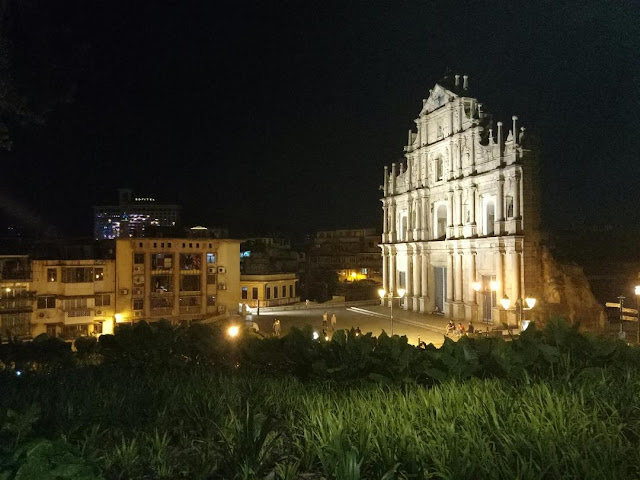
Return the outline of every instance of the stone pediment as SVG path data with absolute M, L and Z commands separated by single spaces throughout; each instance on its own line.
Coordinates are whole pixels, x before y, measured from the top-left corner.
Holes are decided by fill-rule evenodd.
M 454 97 L 458 98 L 458 95 L 446 88 L 438 84 L 436 84 L 432 90 L 429 97 L 425 103 L 420 113 L 420 116 L 425 115 L 439 108 L 449 102 L 449 98 Z

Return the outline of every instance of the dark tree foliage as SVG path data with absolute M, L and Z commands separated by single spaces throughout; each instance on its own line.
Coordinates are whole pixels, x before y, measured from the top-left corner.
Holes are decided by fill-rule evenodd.
M 12 146 L 11 129 L 17 125 L 44 124 L 48 116 L 58 105 L 73 102 L 80 72 L 88 57 L 88 43 L 77 37 L 78 29 L 69 28 L 72 16 L 63 14 L 72 7 L 68 2 L 52 2 L 44 0 L 0 0 L 0 148 L 10 150 Z

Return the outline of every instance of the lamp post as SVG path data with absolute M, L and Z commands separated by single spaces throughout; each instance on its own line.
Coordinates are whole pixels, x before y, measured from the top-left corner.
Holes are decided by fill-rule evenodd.
M 378 292 L 381 299 L 387 298 L 390 299 L 390 310 L 391 332 L 391 336 L 393 336 L 393 299 L 400 299 L 404 297 L 405 293 L 405 289 L 399 288 L 397 292 L 399 296 L 394 296 L 392 292 L 387 294 L 386 289 L 380 288 Z
M 527 307 L 522 306 L 522 300 L 520 299 L 517 300 L 515 305 L 516 321 L 519 325 L 522 331 L 527 329 L 529 322 L 528 320 L 525 327 L 524 322 L 524 313 L 522 312 L 528 311 L 533 309 L 536 304 L 537 299 L 532 297 L 528 297 L 524 299 Z M 509 311 L 511 300 L 506 296 L 500 301 L 505 311 Z
M 637 342 L 640 346 L 640 306 L 638 301 L 640 296 L 640 286 L 635 286 L 636 304 L 636 310 L 638 310 L 637 316 L 638 318 L 637 338 Z

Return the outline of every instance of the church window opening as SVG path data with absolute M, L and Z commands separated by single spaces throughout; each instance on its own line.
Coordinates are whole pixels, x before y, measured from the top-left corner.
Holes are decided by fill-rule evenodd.
M 435 170 L 436 176 L 435 180 L 438 181 L 443 180 L 443 161 L 442 157 L 438 157 L 435 162 Z

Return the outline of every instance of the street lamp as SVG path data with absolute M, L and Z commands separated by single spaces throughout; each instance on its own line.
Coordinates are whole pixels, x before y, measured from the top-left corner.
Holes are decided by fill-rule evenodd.
M 640 294 L 640 286 L 635 286 L 636 304 L 636 310 L 638 310 L 638 312 L 640 312 L 640 306 L 638 301 Z M 638 317 L 637 339 L 637 341 L 640 346 L 640 313 L 636 313 Z
M 527 307 L 522 307 L 522 300 L 520 299 L 517 300 L 514 308 L 516 316 L 516 321 L 520 323 L 521 330 L 526 330 L 530 322 L 525 320 L 524 319 L 524 311 L 532 310 L 536 304 L 537 299 L 532 297 L 528 297 L 524 299 Z M 501 300 L 501 304 L 505 311 L 508 311 L 511 304 L 511 300 L 506 296 Z M 526 321 L 526 325 L 523 323 Z
M 387 293 L 385 289 L 381 288 L 378 292 L 381 299 L 387 298 L 390 299 L 390 310 L 391 332 L 391 336 L 393 336 L 393 299 L 399 299 L 403 298 L 405 294 L 405 288 L 400 288 L 397 290 L 398 296 L 394 296 L 393 293 Z

